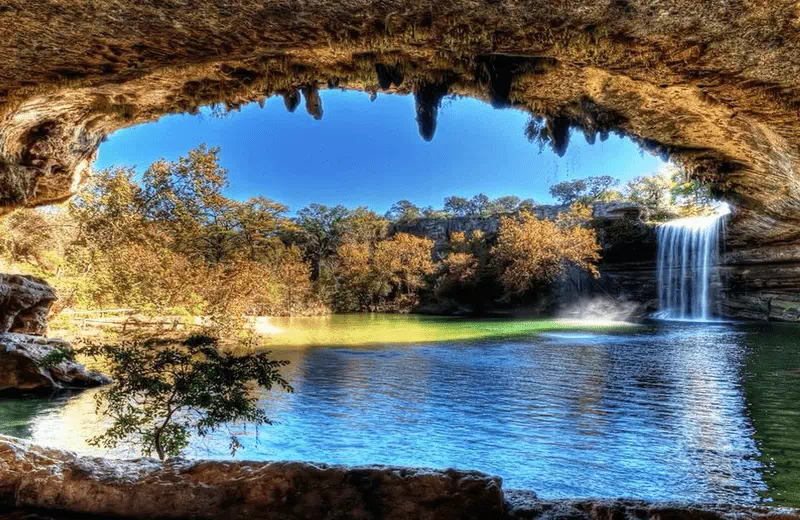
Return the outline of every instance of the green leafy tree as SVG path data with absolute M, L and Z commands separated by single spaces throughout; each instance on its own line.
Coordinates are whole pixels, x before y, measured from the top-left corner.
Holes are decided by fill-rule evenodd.
M 654 175 L 636 177 L 629 182 L 626 190 L 628 198 L 632 201 L 642 205 L 649 209 L 651 216 L 657 220 L 664 218 L 668 218 L 672 213 L 673 199 L 672 191 L 676 184 L 673 172 L 668 170 L 664 170 Z
M 224 196 L 223 191 L 228 185 L 227 171 L 219 165 L 219 149 L 201 145 L 184 156 L 173 162 L 161 160 L 150 166 L 142 176 L 142 187 L 143 210 L 150 220 L 169 228 L 174 241 L 174 248 L 192 259 L 201 259 L 212 264 L 223 262 L 244 253 L 253 258 L 263 254 L 263 247 L 273 245 L 279 236 L 291 226 L 285 214 L 288 210 L 286 206 L 262 197 L 256 197 L 242 203 Z
M 298 211 L 296 220 L 298 240 L 312 264 L 313 272 L 313 278 L 316 279 L 319 275 L 321 263 L 329 257 L 334 254 L 346 229 L 345 225 L 350 213 L 346 207 L 339 205 L 332 207 L 314 203 Z
M 534 211 L 537 205 L 535 201 L 530 198 L 522 200 L 519 204 L 517 209 L 521 212 L 524 211 L 531 213 Z
M 402 200 L 392 205 L 386 215 L 389 220 L 396 222 L 403 223 L 411 222 L 422 217 L 422 212 L 418 206 L 407 200 Z
M 570 181 L 566 181 L 553 185 L 550 189 L 550 194 L 562 204 L 568 205 L 578 202 L 588 205 L 597 202 L 616 198 L 620 198 L 620 194 L 611 189 L 618 185 L 620 181 L 611 176 L 603 175 Z
M 471 210 L 470 212 L 471 216 L 475 216 L 484 217 L 489 216 L 490 212 L 490 207 L 491 202 L 488 196 L 482 193 L 477 194 L 470 201 Z
M 252 383 L 267 391 L 275 387 L 288 391 L 293 390 L 280 373 L 280 368 L 288 363 L 270 359 L 268 353 L 260 352 L 237 355 L 219 350 L 217 339 L 205 336 L 192 336 L 180 342 L 153 339 L 124 341 L 118 345 L 90 345 L 80 350 L 80 354 L 104 360 L 114 384 L 97 393 L 97 411 L 111 419 L 111 426 L 102 434 L 90 440 L 91 444 L 112 448 L 124 443 L 136 444 L 145 456 L 155 453 L 161 460 L 178 455 L 187 447 L 193 435 L 202 437 L 238 422 L 245 422 L 257 428 L 272 423 L 258 403 L 258 395 L 253 392 Z M 233 455 L 242 446 L 236 435 L 228 430 L 230 451 Z
M 519 196 L 508 195 L 510 196 L 503 196 L 495 199 L 490 202 L 488 208 L 488 213 L 493 215 L 508 214 L 517 212 L 522 201 Z
M 422 209 L 422 216 L 425 218 L 442 219 L 446 219 L 454 216 L 449 212 L 445 210 L 440 210 L 432 207 L 432 206 L 428 206 Z
M 449 213 L 457 217 L 463 217 L 471 215 L 472 209 L 472 204 L 468 199 L 458 196 L 452 196 L 446 198 L 444 201 L 444 210 Z

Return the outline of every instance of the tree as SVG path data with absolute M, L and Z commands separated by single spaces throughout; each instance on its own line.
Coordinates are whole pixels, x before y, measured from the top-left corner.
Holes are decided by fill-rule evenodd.
M 441 219 L 445 219 L 449 218 L 453 216 L 451 213 L 445 210 L 440 210 L 436 209 L 431 206 L 428 206 L 422 209 L 422 215 L 424 218 Z
M 219 149 L 200 146 L 174 162 L 160 160 L 149 167 L 142 176 L 142 210 L 150 220 L 169 228 L 174 241 L 174 248 L 193 259 L 200 259 L 212 264 L 223 262 L 235 256 L 245 255 L 253 259 L 262 254 L 264 247 L 273 247 L 279 236 L 290 229 L 290 223 L 285 214 L 288 210 L 286 206 L 263 197 L 254 197 L 243 203 L 224 196 L 223 191 L 227 186 L 227 171 L 219 165 Z
M 336 296 L 334 302 L 338 309 L 347 311 L 362 310 L 379 310 L 388 305 L 405 310 L 416 304 L 418 291 L 425 285 L 425 277 L 434 273 L 435 267 L 431 257 L 433 242 L 429 239 L 420 238 L 406 233 L 398 233 L 390 239 L 371 243 L 363 242 L 345 242 L 338 248 L 334 272 L 337 288 Z
M 674 173 L 669 170 L 664 170 L 654 175 L 646 176 L 640 176 L 633 179 L 627 184 L 627 196 L 631 201 L 641 204 L 649 209 L 652 216 L 657 219 L 664 215 L 669 214 L 673 202 L 672 195 L 672 191 L 675 186 Z
M 401 200 L 394 204 L 387 213 L 386 217 L 393 222 L 404 223 L 412 222 L 421 218 L 422 214 L 421 210 L 413 203 L 407 200 Z
M 549 190 L 551 196 L 564 205 L 569 205 L 581 198 L 588 188 L 585 180 L 574 180 L 572 181 L 564 181 L 551 186 Z
M 520 197 L 511 195 L 509 196 L 503 196 L 493 200 L 489 204 L 487 210 L 489 214 L 493 215 L 508 214 L 516 212 L 519 208 L 521 201 Z
M 384 239 L 388 235 L 389 223 L 387 219 L 372 211 L 365 207 L 359 207 L 349 212 L 342 223 L 343 234 L 341 238 L 342 242 L 348 242 L 369 243 Z
M 684 216 L 695 216 L 709 213 L 714 205 L 714 200 L 709 185 L 702 182 L 696 179 L 692 179 L 683 171 L 674 168 L 670 170 L 674 184 L 671 190 L 671 197 L 672 201 L 680 206 L 680 213 Z
M 532 214 L 537 205 L 533 199 L 529 198 L 521 201 L 518 206 L 517 211 L 526 211 Z
M 53 235 L 50 224 L 42 212 L 30 209 L 24 209 L 13 212 L 9 215 L 0 218 L 0 254 L 14 263 L 27 262 L 38 264 L 42 263 L 46 250 L 52 241 Z
M 259 426 L 272 423 L 259 404 L 259 396 L 252 391 L 252 383 L 267 391 L 275 387 L 291 392 L 292 388 L 279 372 L 289 362 L 272 360 L 267 353 L 259 352 L 237 355 L 220 350 L 216 339 L 205 336 L 192 336 L 183 341 L 149 339 L 124 341 L 117 345 L 90 345 L 79 350 L 80 354 L 102 360 L 114 381 L 113 385 L 99 392 L 96 397 L 98 411 L 111 418 L 111 426 L 102 434 L 89 440 L 91 444 L 111 448 L 123 443 L 137 444 L 145 457 L 155 453 L 161 460 L 178 455 L 187 447 L 193 434 L 202 437 L 234 423 L 242 421 L 255 426 L 257 434 Z M 241 446 L 238 436 L 228 430 L 232 456 Z
M 398 233 L 390 240 L 378 243 L 376 247 L 376 256 L 387 259 L 380 264 L 388 266 L 395 275 L 394 279 L 400 290 L 405 292 L 409 296 L 414 295 L 418 289 L 424 285 L 424 277 L 433 274 L 435 268 L 431 256 L 434 243 L 431 239 L 418 237 L 405 233 Z
M 392 291 L 392 282 L 395 260 L 385 254 L 376 254 L 375 244 L 350 242 L 342 244 L 337 251 L 335 267 L 335 277 L 337 288 L 334 304 L 339 311 L 350 311 L 379 310 L 384 301 Z
M 477 194 L 471 199 L 470 204 L 471 208 L 470 215 L 475 216 L 484 217 L 489 216 L 490 200 L 488 196 L 482 193 Z
M 135 180 L 136 171 L 131 168 L 108 168 L 94 174 L 86 188 L 70 201 L 67 212 L 79 227 L 75 241 L 97 252 L 114 247 L 123 243 L 135 242 L 144 243 L 148 242 L 148 231 L 145 218 L 146 205 L 141 186 Z
M 619 184 L 619 180 L 607 175 L 569 181 L 565 181 L 554 185 L 550 188 L 550 194 L 562 204 L 567 205 L 577 202 L 588 205 L 598 201 L 607 200 L 607 197 L 610 193 L 611 188 Z
M 296 220 L 298 241 L 305 251 L 308 259 L 312 262 L 314 280 L 319 276 L 320 264 L 335 252 L 345 231 L 345 224 L 350 213 L 344 206 L 338 205 L 334 207 L 314 203 L 298 211 Z
M 471 203 L 467 198 L 457 196 L 446 197 L 444 201 L 444 210 L 457 217 L 463 217 L 471 215 L 473 208 Z
M 573 266 L 586 271 L 595 277 L 600 275 L 595 263 L 600 259 L 600 250 L 595 231 L 582 227 L 563 227 L 554 222 L 539 219 L 528 213 L 523 212 L 517 217 L 501 217 L 496 245 L 490 250 L 496 265 L 500 270 L 500 279 L 509 294 L 522 294 L 528 292 L 538 283 L 546 283 L 554 281 L 566 272 L 567 267 Z

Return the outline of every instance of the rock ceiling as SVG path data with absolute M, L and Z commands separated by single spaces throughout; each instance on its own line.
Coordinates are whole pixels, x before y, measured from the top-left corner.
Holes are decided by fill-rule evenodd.
M 499 107 L 512 106 L 535 115 L 528 133 L 562 154 L 569 142 L 569 128 L 579 128 L 590 142 L 616 132 L 630 136 L 647 151 L 669 157 L 712 185 L 718 194 L 735 205 L 740 236 L 775 243 L 797 240 L 800 210 L 800 3 L 786 0 L 326 0 L 85 0 L 6 0 L 0 10 L 0 210 L 61 202 L 80 188 L 102 140 L 115 130 L 214 103 L 230 108 L 281 93 L 289 110 L 297 108 L 302 91 L 306 110 L 315 117 L 324 117 L 319 89 L 340 88 L 415 95 L 421 137 L 433 138 L 439 104 L 445 94 L 480 98 Z

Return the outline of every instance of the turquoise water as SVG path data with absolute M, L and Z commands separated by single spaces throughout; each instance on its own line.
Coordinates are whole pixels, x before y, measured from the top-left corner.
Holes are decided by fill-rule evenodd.
M 800 507 L 800 328 L 760 325 L 659 323 L 636 327 L 542 327 L 519 321 L 502 333 L 445 339 L 412 337 L 404 342 L 348 342 L 340 347 L 289 346 L 274 350 L 276 356 L 292 361 L 286 372 L 297 393 L 264 395 L 263 405 L 278 424 L 263 428 L 258 438 L 241 427 L 245 447 L 236 458 L 266 460 L 302 460 L 349 464 L 371 463 L 476 469 L 503 476 L 505 488 L 529 488 L 543 497 L 622 497 L 750 504 L 763 501 Z M 0 402 L 0 431 L 87 453 L 96 453 L 84 440 L 102 430 L 103 422 L 94 415 L 93 391 L 50 399 L 19 399 Z M 226 439 L 214 436 L 194 442 L 188 456 L 228 458 Z M 448 335 L 462 327 L 486 331 L 486 322 L 447 320 Z M 112 456 L 137 455 L 133 451 L 117 450 Z

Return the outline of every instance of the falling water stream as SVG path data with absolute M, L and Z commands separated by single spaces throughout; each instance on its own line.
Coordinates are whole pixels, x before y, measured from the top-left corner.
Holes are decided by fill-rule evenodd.
M 728 205 L 722 202 L 713 215 L 678 219 L 661 225 L 657 230 L 658 248 L 657 270 L 659 301 L 659 317 L 666 319 L 700 321 L 708 321 L 717 313 L 712 286 L 713 281 L 716 276 L 719 260 L 720 236 L 724 228 L 724 219 L 730 212 Z

